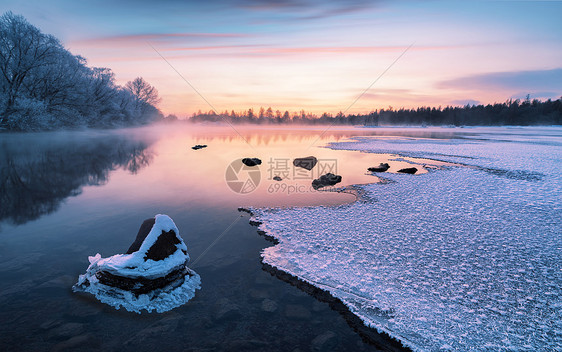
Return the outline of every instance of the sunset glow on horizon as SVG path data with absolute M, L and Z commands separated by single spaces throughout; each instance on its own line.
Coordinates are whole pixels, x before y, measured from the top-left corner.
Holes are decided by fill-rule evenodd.
M 21 14 L 44 32 L 55 35 L 75 54 L 84 56 L 91 66 L 112 68 L 120 85 L 140 75 L 157 88 L 162 99 L 159 108 L 165 113 L 186 117 L 199 110 L 208 111 L 212 109 L 177 72 L 181 74 L 217 111 L 239 111 L 271 107 L 275 110 L 304 111 L 315 113 L 346 111 L 350 113 L 363 113 L 382 108 L 459 105 L 500 102 L 513 98 L 558 99 L 562 94 L 562 23 L 559 19 L 562 9 L 562 1 L 480 1 L 476 2 L 408 1 L 291 1 L 223 0 L 206 3 L 175 1 L 152 2 L 127 0 L 117 3 L 105 0 L 90 4 L 59 0 L 46 3 L 34 0 L 23 3 L 10 0 L 4 2 L 3 10 Z M 353 103 L 373 83 L 373 87 Z

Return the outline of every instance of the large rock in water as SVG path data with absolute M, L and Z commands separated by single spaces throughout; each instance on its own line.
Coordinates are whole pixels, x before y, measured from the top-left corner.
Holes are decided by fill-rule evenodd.
M 162 260 L 174 253 L 177 249 L 177 245 L 181 244 L 182 240 L 176 234 L 173 229 L 167 232 L 163 231 L 162 232 L 154 243 L 145 254 L 145 260 L 149 259 L 154 260 Z M 126 253 L 127 254 L 131 254 L 138 251 L 155 224 L 155 217 L 144 221 L 139 230 L 135 240 Z M 182 249 L 186 255 L 187 251 Z
M 139 229 L 136 239 L 125 254 L 119 254 L 106 258 L 101 258 L 101 254 L 89 258 L 90 264 L 85 274 L 80 276 L 77 284 L 73 286 L 74 291 L 90 292 L 101 301 L 117 308 L 123 307 L 128 310 L 140 313 L 142 310 L 162 312 L 172 309 L 185 303 L 194 296 L 195 290 L 200 288 L 200 276 L 186 266 L 189 259 L 186 246 L 177 228 L 172 219 L 165 215 L 156 215 L 155 218 L 145 220 Z
M 320 178 L 313 180 L 312 185 L 312 187 L 316 190 L 323 187 L 328 186 L 332 186 L 340 182 L 341 182 L 342 178 L 340 175 L 336 175 L 331 173 L 327 173 L 327 174 L 321 176 Z
M 262 161 L 258 158 L 243 158 L 242 161 L 242 163 L 250 167 L 258 165 L 261 165 Z
M 312 156 L 307 156 L 309 157 L 299 158 L 295 158 L 293 161 L 293 165 L 296 167 L 300 167 L 305 169 L 309 171 L 316 165 L 318 161 L 316 157 Z

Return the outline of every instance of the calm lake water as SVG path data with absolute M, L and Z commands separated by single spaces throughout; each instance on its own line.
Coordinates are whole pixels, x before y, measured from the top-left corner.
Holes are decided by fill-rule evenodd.
M 195 350 L 366 351 L 377 350 L 373 345 L 365 343 L 341 315 L 322 302 L 263 270 L 260 260 L 260 250 L 271 245 L 248 222 L 249 214 L 238 212 L 237 207 L 258 206 L 334 205 L 356 200 L 352 193 L 318 192 L 310 188 L 312 179 L 327 171 L 344 176 L 341 186 L 379 181 L 365 169 L 387 161 L 394 156 L 326 149 L 324 144 L 360 135 L 409 135 L 413 138 L 454 138 L 452 132 L 426 133 L 422 130 L 392 130 L 333 127 L 324 133 L 325 127 L 303 128 L 264 128 L 236 126 L 237 132 L 227 126 L 195 126 L 179 124 L 112 131 L 0 134 L 0 310 L 0 349 L 4 351 L 87 350 L 150 351 L 158 350 L 185 351 Z M 166 313 L 137 314 L 115 309 L 98 302 L 91 296 L 72 293 L 71 287 L 88 266 L 87 257 L 99 253 L 104 257 L 124 252 L 133 241 L 142 221 L 159 213 L 168 214 L 175 222 L 188 247 L 192 268 L 201 275 L 202 287 L 190 303 Z M 257 176 L 245 170 L 226 171 L 243 157 L 259 157 L 262 161 Z M 318 165 L 310 171 L 293 167 L 292 159 L 310 155 L 319 158 Z M 393 161 L 391 172 L 411 165 L 409 161 L 439 165 L 426 160 Z M 208 144 L 207 148 L 195 151 L 190 148 L 196 144 Z M 283 181 L 272 180 L 275 175 L 282 176 Z

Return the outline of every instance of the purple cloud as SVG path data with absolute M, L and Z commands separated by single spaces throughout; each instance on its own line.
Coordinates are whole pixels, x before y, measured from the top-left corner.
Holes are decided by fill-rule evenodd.
M 562 68 L 555 68 L 557 69 L 526 71 L 500 72 L 491 73 L 462 77 L 438 83 L 438 88 L 447 89 L 480 90 L 512 90 L 530 92 L 543 92 L 545 91 L 562 93 Z

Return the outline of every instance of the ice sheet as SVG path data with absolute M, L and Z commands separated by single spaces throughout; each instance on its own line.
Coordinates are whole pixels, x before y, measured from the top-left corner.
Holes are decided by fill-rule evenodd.
M 283 209 L 253 209 L 254 220 L 262 222 L 260 229 L 277 238 L 280 243 L 263 251 L 263 261 L 326 290 L 340 299 L 368 325 L 387 332 L 415 350 L 425 351 L 450 350 L 528 351 L 562 350 L 562 177 L 562 128 L 470 129 L 471 135 L 464 139 L 439 140 L 431 139 L 394 139 L 358 138 L 354 141 L 334 144 L 330 147 L 430 158 L 473 165 L 479 168 L 452 167 L 420 175 L 384 174 L 386 178 L 395 182 L 362 186 L 373 200 L 334 207 L 318 207 Z

